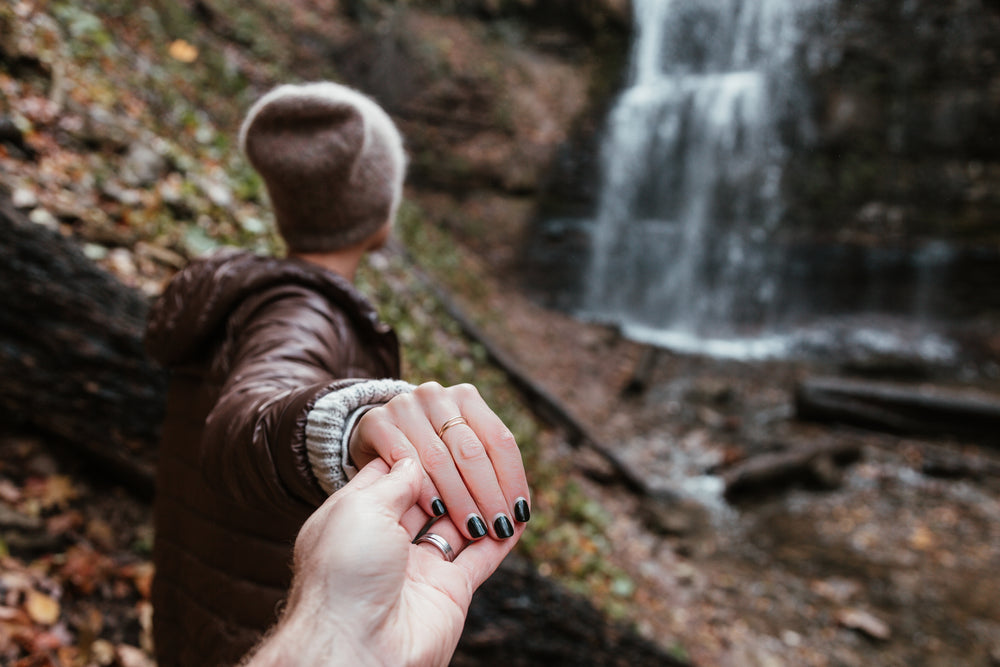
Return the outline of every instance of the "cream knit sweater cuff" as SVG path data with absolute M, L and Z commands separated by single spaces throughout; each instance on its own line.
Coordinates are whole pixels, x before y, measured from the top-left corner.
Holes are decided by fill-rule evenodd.
M 318 399 L 308 414 L 306 426 L 306 446 L 309 463 L 320 485 L 329 495 L 349 482 L 343 463 L 346 458 L 346 440 L 350 415 L 360 408 L 384 403 L 399 394 L 412 391 L 414 385 L 398 380 L 383 379 L 362 381 L 328 393 Z

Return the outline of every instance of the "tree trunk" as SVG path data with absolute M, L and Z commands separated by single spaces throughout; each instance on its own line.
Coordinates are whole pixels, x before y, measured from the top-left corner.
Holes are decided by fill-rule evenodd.
M 8 426 L 28 427 L 81 448 L 123 483 L 148 496 L 152 494 L 153 467 L 166 387 L 166 374 L 146 357 L 142 344 L 147 305 L 143 297 L 89 260 L 70 238 L 30 222 L 14 208 L 8 196 L 0 194 L 0 284 L 5 285 L 0 295 L 0 418 Z

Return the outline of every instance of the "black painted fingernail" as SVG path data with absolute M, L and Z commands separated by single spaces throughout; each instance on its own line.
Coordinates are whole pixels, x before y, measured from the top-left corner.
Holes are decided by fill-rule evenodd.
M 474 539 L 479 539 L 487 535 L 487 529 L 486 525 L 480 517 L 472 514 L 467 521 L 467 526 L 471 536 Z
M 515 520 L 521 523 L 525 523 L 529 521 L 530 517 L 530 510 L 526 499 L 522 498 L 518 498 L 514 506 L 514 516 Z
M 493 524 L 495 532 L 499 538 L 504 539 L 511 537 L 514 533 L 513 527 L 510 521 L 505 514 L 498 515 Z
M 437 517 L 443 516 L 446 512 L 445 504 L 438 498 L 434 498 L 431 503 L 431 508 L 434 516 Z

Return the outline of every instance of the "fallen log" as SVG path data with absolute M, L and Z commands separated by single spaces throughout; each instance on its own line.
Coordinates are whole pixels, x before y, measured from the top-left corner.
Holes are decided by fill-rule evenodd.
M 725 497 L 730 500 L 747 495 L 768 495 L 795 483 L 811 487 L 834 488 L 840 484 L 842 466 L 859 458 L 861 453 L 860 443 L 838 439 L 796 445 L 782 451 L 757 455 L 726 470 L 722 476 L 725 486 Z
M 809 378 L 800 382 L 795 391 L 796 416 L 802 420 L 853 425 L 900 434 L 947 435 L 969 438 L 989 444 L 1000 445 L 1000 396 L 967 389 L 956 389 L 926 384 L 915 385 L 842 378 Z
M 149 497 L 152 493 L 155 447 L 161 422 L 166 383 L 165 373 L 148 359 L 141 344 L 148 304 L 142 296 L 88 259 L 72 239 L 29 221 L 13 206 L 7 194 L 0 194 L 0 283 L 5 287 L 0 293 L 0 420 L 9 427 L 26 427 L 84 450 L 119 482 Z
M 1000 461 L 985 455 L 975 447 L 956 448 L 952 446 L 925 441 L 914 443 L 920 458 L 920 468 L 923 473 L 940 478 L 981 480 L 1000 477 Z

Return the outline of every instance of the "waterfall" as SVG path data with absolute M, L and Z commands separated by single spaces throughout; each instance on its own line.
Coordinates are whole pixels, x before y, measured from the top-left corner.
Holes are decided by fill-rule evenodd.
M 591 243 L 591 262 L 583 309 L 585 316 L 620 323 L 628 336 L 670 346 L 697 347 L 725 354 L 726 345 L 755 346 L 761 351 L 775 343 L 773 326 L 781 284 L 771 241 L 782 212 L 780 188 L 785 151 L 779 136 L 779 123 L 786 122 L 801 99 L 794 59 L 800 42 L 799 19 L 822 0 L 633 0 L 636 28 L 628 84 L 611 113 L 602 150 L 603 182 Z

